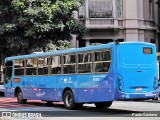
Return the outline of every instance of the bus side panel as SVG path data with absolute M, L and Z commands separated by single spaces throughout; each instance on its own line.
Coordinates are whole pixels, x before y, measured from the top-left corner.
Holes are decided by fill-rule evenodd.
M 113 71 L 108 74 L 99 74 L 73 75 L 68 75 L 60 76 L 62 75 L 56 76 L 35 76 L 19 77 L 21 81 L 20 83 L 14 83 L 14 86 L 12 87 L 16 88 L 18 86 L 20 87 L 23 93 L 24 99 L 47 100 L 45 101 L 62 101 L 63 94 L 63 90 L 66 88 L 70 88 L 72 91 L 75 97 L 75 102 L 93 102 L 112 101 L 114 98 L 114 85 L 113 70 L 110 71 Z
M 14 97 L 14 88 L 12 88 L 12 82 L 13 82 L 11 77 L 11 80 L 7 83 L 5 85 L 4 93 L 5 97 Z
M 25 98 L 30 99 L 46 100 L 50 100 L 48 101 L 52 100 L 56 101 L 55 97 L 54 99 L 54 94 L 56 91 L 56 82 L 57 76 L 39 76 L 37 77 L 27 77 L 26 79 L 25 94 Z
M 113 78 L 108 75 L 104 74 L 96 74 L 98 75 L 94 74 L 96 75 L 89 75 L 87 76 L 83 75 L 79 75 L 78 77 L 79 83 L 78 81 L 79 85 L 78 83 L 78 89 L 74 89 L 75 97 L 75 101 L 78 102 L 98 102 L 113 101 L 114 96 L 113 87 L 114 81 L 113 83 Z
M 112 59 L 110 69 L 108 73 L 102 74 L 98 73 L 100 74 L 95 73 L 90 75 L 77 75 L 77 80 L 78 84 L 77 89 L 74 90 L 75 94 L 76 103 L 77 102 L 98 102 L 113 101 L 114 99 L 114 88 L 115 70 L 115 48 L 113 45 L 112 52 Z

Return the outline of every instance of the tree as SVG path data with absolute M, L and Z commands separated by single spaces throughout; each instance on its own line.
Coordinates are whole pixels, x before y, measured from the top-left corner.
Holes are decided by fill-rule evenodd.
M 82 38 L 85 32 L 85 30 L 84 26 L 79 23 L 74 17 L 73 12 L 78 10 L 81 4 L 82 0 L 4 0 L 0 1 L 0 39 L 2 44 L 0 45 L 6 46 L 6 47 L 10 53 L 15 54 L 25 54 L 37 49 L 41 49 L 45 52 L 49 46 L 49 45 L 54 44 L 56 47 L 59 40 L 63 40 L 62 41 L 71 39 L 71 34 L 76 34 L 78 38 Z

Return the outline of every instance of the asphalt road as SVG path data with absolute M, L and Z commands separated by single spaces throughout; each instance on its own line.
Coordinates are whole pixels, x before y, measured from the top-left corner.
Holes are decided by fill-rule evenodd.
M 64 107 L 63 103 L 52 103 L 51 105 L 47 105 L 46 102 L 38 100 L 31 100 L 26 103 L 28 104 L 18 104 L 16 99 L 14 98 L 10 98 L 0 97 L 0 112 L 1 110 L 0 116 L 1 116 L 3 111 L 3 116 L 5 116 L 7 113 L 12 115 L 12 117 L 5 117 L 1 118 L 0 120 L 19 120 L 23 119 L 28 120 L 39 120 L 58 119 L 63 119 L 68 120 L 66 119 L 73 120 L 81 120 L 79 119 L 87 120 L 91 120 L 89 119 L 96 120 L 100 120 L 113 119 L 118 120 L 133 119 L 137 119 L 152 120 L 150 119 L 159 120 L 160 118 L 160 101 L 151 101 L 153 100 L 147 101 L 114 101 L 112 105 L 109 109 L 96 109 L 94 105 L 95 104 L 85 104 L 82 109 L 78 110 L 66 110 Z

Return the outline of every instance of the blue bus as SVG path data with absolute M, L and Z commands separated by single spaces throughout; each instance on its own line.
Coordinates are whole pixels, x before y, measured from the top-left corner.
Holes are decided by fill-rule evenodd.
M 27 100 L 40 100 L 45 101 L 49 104 L 55 102 L 63 101 L 65 108 L 70 109 L 80 108 L 85 103 L 94 103 L 97 108 L 107 108 L 111 106 L 114 100 L 128 100 L 147 99 L 151 99 L 157 97 L 158 93 L 158 81 L 157 64 L 156 49 L 155 45 L 149 43 L 139 42 L 114 42 L 95 46 L 90 46 L 82 48 L 75 48 L 64 50 L 34 54 L 19 56 L 9 57 L 5 59 L 5 97 L 17 97 L 18 103 L 23 104 L 27 102 Z

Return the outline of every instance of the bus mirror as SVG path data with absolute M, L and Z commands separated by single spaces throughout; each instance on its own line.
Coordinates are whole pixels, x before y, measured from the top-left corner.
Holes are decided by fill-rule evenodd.
M 4 82 L 6 85 L 9 81 L 9 78 L 7 74 L 4 74 Z
M 9 82 L 9 77 L 8 76 L 7 69 L 6 68 L 3 69 L 4 71 L 3 79 L 4 77 L 4 82 L 7 83 Z

